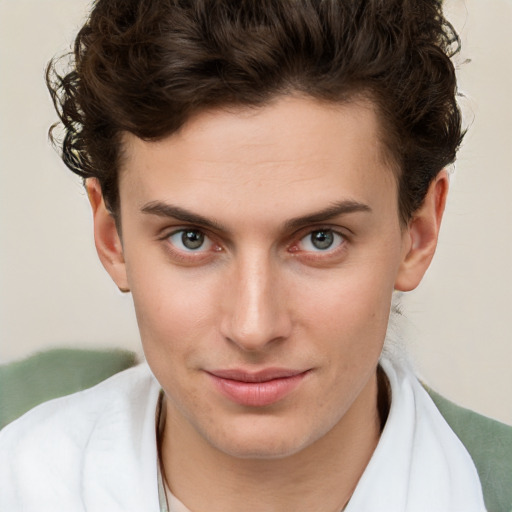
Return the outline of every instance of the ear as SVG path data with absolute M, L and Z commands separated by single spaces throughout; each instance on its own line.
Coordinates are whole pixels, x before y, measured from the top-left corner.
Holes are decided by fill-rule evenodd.
M 86 182 L 86 187 L 93 214 L 95 246 L 100 259 L 104 267 L 122 292 L 128 292 L 129 288 L 128 284 L 122 244 L 118 231 L 115 220 L 113 216 L 106 207 L 99 182 L 94 178 L 89 178 Z
M 441 222 L 444 211 L 449 185 L 448 173 L 444 170 L 439 173 L 431 184 L 422 205 L 415 213 L 404 233 L 404 248 L 402 260 L 395 283 L 395 289 L 401 291 L 409 291 L 415 289 L 419 284 L 430 264 L 436 249 Z

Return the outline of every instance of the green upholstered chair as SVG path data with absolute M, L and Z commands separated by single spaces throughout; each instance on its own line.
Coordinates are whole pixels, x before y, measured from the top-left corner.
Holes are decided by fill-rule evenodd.
M 512 512 L 512 427 L 478 414 L 470 410 L 461 407 L 448 400 L 426 386 L 428 392 L 441 413 L 452 429 L 457 435 L 472 457 L 478 472 L 482 486 L 487 512 Z
M 33 355 L 26 359 L 0 366 L 0 428 L 17 418 L 35 406 L 45 401 L 91 387 L 114 374 L 136 364 L 136 357 L 134 353 L 122 350 L 114 350 L 102 351 L 97 350 L 53 349 Z

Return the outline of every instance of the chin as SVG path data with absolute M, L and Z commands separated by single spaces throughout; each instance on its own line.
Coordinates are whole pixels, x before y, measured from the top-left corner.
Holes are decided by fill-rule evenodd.
M 234 426 L 215 438 L 210 437 L 209 441 L 215 448 L 229 456 L 241 459 L 257 459 L 264 460 L 281 459 L 295 455 L 314 443 L 323 433 L 314 434 L 306 431 L 294 431 L 294 427 L 286 425 L 263 425 L 266 422 L 254 421 L 252 425 L 240 425 Z
M 292 456 L 301 451 L 303 447 L 284 439 L 271 440 L 267 438 L 264 442 L 245 441 L 234 444 L 232 439 L 229 445 L 216 447 L 228 455 L 237 459 L 258 460 L 277 460 Z

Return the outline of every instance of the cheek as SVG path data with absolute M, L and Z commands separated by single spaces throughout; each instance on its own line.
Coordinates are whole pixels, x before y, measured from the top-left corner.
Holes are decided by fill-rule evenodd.
M 393 280 L 388 268 L 386 274 L 376 269 L 371 271 L 368 266 L 359 270 L 354 268 L 344 270 L 318 286 L 318 280 L 308 285 L 309 293 L 301 296 L 304 306 L 300 322 L 305 338 L 315 343 L 316 347 L 330 363 L 324 366 L 333 387 L 339 392 L 339 388 L 348 389 L 359 387 L 358 380 L 364 381 L 375 368 L 382 349 L 388 325 L 393 287 Z
M 215 280 L 204 275 L 196 275 L 192 272 L 184 272 L 165 264 L 145 263 L 139 262 L 129 267 L 128 275 L 144 350 L 147 358 L 170 360 L 180 359 L 182 364 L 198 347 L 200 340 L 204 340 L 205 336 L 212 336 L 212 320 L 216 315 L 216 309 L 218 302 L 218 287 Z
M 173 397 L 171 403 L 185 414 L 186 407 L 182 404 L 201 402 L 201 393 L 197 387 L 190 385 L 190 380 L 203 359 L 205 345 L 214 343 L 214 330 L 211 321 L 215 314 L 211 305 L 216 303 L 210 300 L 212 291 L 208 289 L 204 282 L 199 290 L 196 283 L 191 286 L 188 282 L 169 276 L 169 269 L 166 274 L 157 273 L 157 280 L 146 276 L 137 276 L 132 292 L 144 355 L 154 375 L 166 392 L 167 397 Z
M 337 276 L 320 283 L 311 283 L 305 288 L 310 292 L 302 297 L 301 302 L 308 305 L 305 309 L 305 320 L 310 319 L 314 325 L 327 331 L 338 331 L 346 335 L 351 332 L 355 334 L 359 331 L 365 331 L 369 333 L 375 330 L 379 332 L 386 328 L 388 320 L 393 288 L 393 280 L 389 278 L 384 278 L 377 272 L 362 271 L 364 272 L 344 271 Z
M 308 343 L 314 343 L 316 353 L 325 364 L 321 365 L 322 380 L 328 392 L 318 393 L 318 406 L 324 410 L 325 414 L 335 419 L 339 418 L 340 412 L 347 409 L 374 373 L 383 345 L 388 325 L 392 291 L 392 284 L 375 274 L 366 273 L 358 275 L 354 272 L 349 276 L 342 276 L 310 294 L 309 308 L 305 309 L 301 324 L 304 336 Z

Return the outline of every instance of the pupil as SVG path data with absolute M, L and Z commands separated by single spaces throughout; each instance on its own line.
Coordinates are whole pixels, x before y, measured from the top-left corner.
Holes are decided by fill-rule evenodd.
M 333 244 L 334 238 L 333 233 L 329 231 L 317 231 L 312 234 L 312 244 L 318 249 L 327 249 Z
M 204 236 L 201 232 L 197 231 L 185 231 L 182 235 L 182 241 L 184 246 L 189 249 L 196 249 L 202 246 L 204 242 Z

